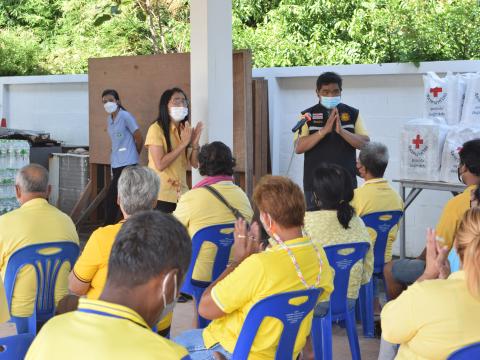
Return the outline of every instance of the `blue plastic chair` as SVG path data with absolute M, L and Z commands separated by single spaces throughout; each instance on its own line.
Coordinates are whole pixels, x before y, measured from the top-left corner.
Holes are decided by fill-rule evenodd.
M 451 272 L 456 272 L 460 270 L 460 259 L 458 254 L 455 249 L 456 248 L 452 248 L 448 256 L 448 260 L 450 264 L 450 268 Z
M 456 351 L 450 355 L 447 359 L 448 360 L 467 360 L 480 359 L 480 342 L 479 342 L 464 347 Z
M 250 310 L 246 318 L 239 336 L 232 356 L 232 360 L 247 360 L 254 340 L 262 322 L 267 317 L 279 319 L 283 324 L 283 330 L 279 340 L 275 357 L 276 360 L 285 359 L 292 359 L 295 344 L 300 325 L 305 318 L 314 308 L 323 289 L 309 289 L 298 291 L 288 292 L 270 296 L 257 302 Z M 307 297 L 306 301 L 299 305 L 294 305 L 290 303 L 291 300 L 300 297 Z
M 221 225 L 215 225 L 204 228 L 195 233 L 192 239 L 192 256 L 181 292 L 193 296 L 195 300 L 198 314 L 198 306 L 204 291 L 212 282 L 193 280 L 192 275 L 202 244 L 206 241 L 213 243 L 217 248 L 217 252 L 214 261 L 211 278 L 213 283 L 223 272 L 228 264 L 232 245 L 234 241 L 234 228 L 235 224 L 225 224 Z M 198 315 L 198 328 L 203 328 L 207 326 L 210 321 Z
M 354 307 L 349 309 L 347 303 L 347 295 L 351 268 L 359 261 L 364 259 L 371 244 L 364 242 L 359 243 L 350 243 L 327 246 L 324 247 L 329 263 L 335 273 L 334 280 L 334 290 L 330 298 L 330 308 L 327 314 L 323 317 L 314 317 L 312 328 L 312 337 L 315 359 L 320 360 L 328 360 L 332 359 L 332 322 L 340 322 L 345 323 L 348 336 L 349 344 L 353 360 L 361 359 L 360 349 L 356 330 L 355 311 Z M 352 251 L 347 254 L 341 254 L 346 250 Z
M 398 224 L 403 215 L 403 211 L 386 211 L 382 212 L 375 212 L 361 217 L 367 227 L 372 228 L 376 233 L 376 238 L 374 244 L 374 267 L 372 279 L 369 283 L 361 287 L 360 291 L 358 304 L 360 317 L 362 322 L 364 336 L 369 337 L 374 337 L 374 296 L 376 283 L 376 279 L 382 280 L 386 288 L 386 282 L 384 281 L 383 270 L 385 263 L 385 253 L 387 244 L 388 236 L 392 228 Z
M 28 333 L 24 334 L 20 334 L 2 338 L 0 338 L 0 360 L 16 360 L 24 358 L 30 346 L 34 339 L 34 335 Z
M 30 245 L 20 249 L 11 255 L 8 261 L 5 278 L 5 289 L 9 308 L 11 309 L 14 286 L 17 276 L 22 268 L 28 265 L 32 265 L 35 268 L 37 284 L 36 302 L 32 315 L 28 317 L 12 317 L 11 321 L 16 323 L 18 333 L 28 333 L 36 335 L 37 329 L 37 323 L 43 323 L 53 317 L 55 310 L 55 286 L 59 271 L 64 262 L 69 262 L 72 269 L 79 254 L 79 246 L 72 242 L 63 241 L 61 242 L 55 242 Z

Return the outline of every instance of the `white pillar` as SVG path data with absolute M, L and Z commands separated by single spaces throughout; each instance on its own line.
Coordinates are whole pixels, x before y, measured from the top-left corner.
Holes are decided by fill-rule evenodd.
M 202 135 L 201 144 L 217 140 L 223 142 L 233 149 L 233 85 L 232 62 L 232 0 L 190 0 L 191 39 L 191 95 L 192 125 L 200 121 L 204 122 L 204 131 Z

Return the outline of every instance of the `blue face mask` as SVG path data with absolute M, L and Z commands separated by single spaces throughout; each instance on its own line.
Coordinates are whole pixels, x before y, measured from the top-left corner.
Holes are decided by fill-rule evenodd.
M 321 97 L 321 104 L 328 109 L 332 109 L 337 106 L 341 101 L 341 96 L 330 97 L 322 96 Z

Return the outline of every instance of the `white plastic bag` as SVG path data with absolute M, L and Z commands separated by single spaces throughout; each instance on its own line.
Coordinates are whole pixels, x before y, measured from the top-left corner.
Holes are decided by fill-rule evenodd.
M 440 180 L 440 171 L 442 151 L 446 136 L 449 129 L 444 120 L 439 118 L 433 118 L 431 119 L 417 119 L 411 120 L 405 124 L 402 130 L 400 150 L 401 152 L 401 165 L 400 174 L 403 179 L 417 180 L 436 181 Z
M 474 74 L 467 74 L 464 76 L 466 84 L 465 98 L 462 111 L 461 124 L 467 124 L 480 125 L 480 76 L 479 72 Z
M 459 123 L 461 116 L 462 109 L 465 92 L 465 80 L 462 75 L 454 75 L 449 72 L 445 78 L 441 78 L 433 72 L 429 72 L 423 76 L 424 84 L 425 107 L 424 114 L 424 118 L 444 118 L 447 124 L 452 125 Z
M 457 171 L 459 163 L 459 152 L 464 143 L 470 140 L 480 138 L 480 124 L 476 126 L 458 126 L 450 130 L 447 135 L 445 143 L 443 148 L 440 180 L 451 183 L 459 183 Z

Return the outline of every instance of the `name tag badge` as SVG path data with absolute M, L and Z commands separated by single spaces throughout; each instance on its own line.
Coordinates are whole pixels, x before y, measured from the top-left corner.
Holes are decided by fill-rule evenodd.
M 118 152 L 122 152 L 127 151 L 127 148 L 123 147 L 125 148 L 120 148 L 119 147 Z

